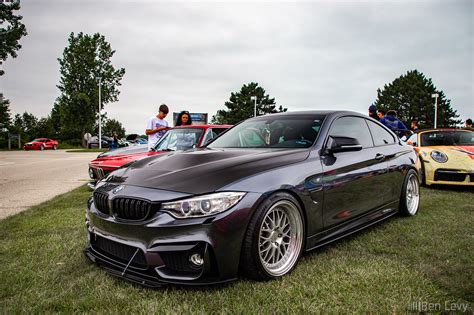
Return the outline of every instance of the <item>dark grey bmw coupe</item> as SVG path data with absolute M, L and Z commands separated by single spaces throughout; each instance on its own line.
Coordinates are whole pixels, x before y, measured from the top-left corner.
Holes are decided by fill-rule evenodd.
M 264 280 L 283 276 L 293 269 L 302 253 L 336 240 L 399 213 L 406 216 L 416 215 L 419 205 L 419 162 L 413 148 L 400 141 L 397 136 L 377 121 L 354 112 L 338 111 L 312 111 L 274 114 L 249 119 L 233 127 L 205 147 L 183 152 L 172 152 L 147 158 L 112 173 L 98 184 L 88 205 L 86 222 L 89 240 L 85 253 L 87 257 L 113 274 L 146 286 L 155 287 L 170 283 L 203 285 L 236 279 L 239 274 L 253 279 Z

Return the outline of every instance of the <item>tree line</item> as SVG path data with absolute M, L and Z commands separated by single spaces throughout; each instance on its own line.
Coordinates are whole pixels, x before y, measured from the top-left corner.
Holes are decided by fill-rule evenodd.
M 61 127 L 59 113 L 53 109 L 49 116 L 38 118 L 33 114 L 25 111 L 25 112 L 11 117 L 9 106 L 9 100 L 1 99 L 3 95 L 0 92 L 0 123 L 4 129 L 8 129 L 8 132 L 14 134 L 19 134 L 23 142 L 34 140 L 32 139 L 43 137 L 62 140 L 67 142 L 72 145 L 81 145 L 81 139 L 64 137 L 61 133 Z M 125 137 L 126 131 L 122 124 L 117 119 L 108 119 L 104 113 L 102 123 L 102 134 L 105 135 L 112 136 L 115 132 L 119 138 Z M 7 147 L 7 138 L 6 135 L 0 138 L 0 147 Z M 98 125 L 96 122 L 92 130 L 94 134 L 98 134 Z
M 90 35 L 81 33 L 70 33 L 67 45 L 58 61 L 60 68 L 59 95 L 47 117 L 38 118 L 30 113 L 16 114 L 12 119 L 9 107 L 11 103 L 0 94 L 0 129 L 21 134 L 23 140 L 29 140 L 36 137 L 49 137 L 84 145 L 84 133 L 97 134 L 97 123 L 99 115 L 106 104 L 116 102 L 120 93 L 121 80 L 125 74 L 125 68 L 115 68 L 111 61 L 115 52 L 102 34 L 97 33 Z M 397 111 L 399 119 L 407 125 L 414 119 L 418 120 L 420 129 L 434 126 L 434 101 L 431 94 L 439 93 L 437 127 L 454 127 L 461 122 L 457 113 L 452 107 L 444 92 L 436 88 L 431 79 L 415 69 L 409 71 L 377 91 L 377 96 L 373 104 L 378 108 L 386 111 L 391 109 Z M 231 93 L 229 100 L 223 104 L 225 109 L 218 110 L 210 122 L 218 124 L 234 124 L 254 116 L 254 111 L 259 115 L 288 111 L 285 107 L 276 104 L 275 98 L 271 98 L 257 82 L 252 82 L 243 85 L 239 91 Z M 15 58 L 21 46 L 18 42 L 21 37 L 27 35 L 26 28 L 21 22 L 22 17 L 12 12 L 19 9 L 19 2 L 14 2 L 12 6 L 0 3 L 2 21 L 9 21 L 7 29 L 0 29 L 2 35 L 0 57 L 3 62 L 9 56 Z M 110 136 L 114 131 L 120 136 L 125 136 L 125 130 L 119 121 L 106 118 L 106 114 L 101 114 L 104 122 L 103 133 Z M 99 112 L 99 84 L 100 83 L 101 109 Z M 0 138 L 0 147 L 6 143 L 4 137 Z M 313 109 L 320 109 L 321 104 L 314 104 Z M 0 69 L 0 75 L 5 74 Z

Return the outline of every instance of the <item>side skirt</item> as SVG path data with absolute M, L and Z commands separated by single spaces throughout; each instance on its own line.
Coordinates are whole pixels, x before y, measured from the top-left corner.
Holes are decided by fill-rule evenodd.
M 305 251 L 309 251 L 321 247 L 345 237 L 371 226 L 391 217 L 397 213 L 398 213 L 398 201 L 391 203 L 380 209 L 371 212 L 350 222 L 339 225 L 330 229 L 311 236 L 307 239 Z

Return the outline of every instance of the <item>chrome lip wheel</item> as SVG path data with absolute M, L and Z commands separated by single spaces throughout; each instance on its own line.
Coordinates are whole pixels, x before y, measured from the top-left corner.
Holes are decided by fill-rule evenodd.
M 419 184 L 417 179 L 415 175 L 411 174 L 407 182 L 406 195 L 406 207 L 409 213 L 412 215 L 416 214 L 418 207 L 420 198 L 419 193 Z
M 303 225 L 301 216 L 296 206 L 292 203 L 288 201 L 279 201 L 272 206 L 265 216 L 260 227 L 258 249 L 260 260 L 266 272 L 275 277 L 283 275 L 290 271 L 295 264 L 299 256 L 303 241 Z

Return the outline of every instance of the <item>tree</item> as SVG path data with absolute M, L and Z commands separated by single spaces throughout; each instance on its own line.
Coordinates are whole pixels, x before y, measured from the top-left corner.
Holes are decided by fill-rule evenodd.
M 21 135 L 21 138 L 23 142 L 31 140 L 37 137 L 37 127 L 38 121 L 37 117 L 32 114 L 25 111 L 22 115 L 16 114 L 13 121 L 12 131 Z
M 254 116 L 254 101 L 250 99 L 253 95 L 257 97 L 257 115 L 263 115 L 271 113 L 286 112 L 287 108 L 280 106 L 277 111 L 274 97 L 270 99 L 269 94 L 265 95 L 265 90 L 256 83 L 252 82 L 242 86 L 240 92 L 232 92 L 229 101 L 226 101 L 224 105 L 229 109 L 227 110 L 218 110 L 212 119 L 212 123 L 219 124 L 235 124 L 241 121 Z
M 6 60 L 9 55 L 13 58 L 18 57 L 16 52 L 22 47 L 19 43 L 20 38 L 27 35 L 27 33 L 25 25 L 21 23 L 22 16 L 16 15 L 12 12 L 20 9 L 20 1 L 14 1 L 7 4 L 2 1 L 0 5 L 0 65 Z M 0 69 L 0 76 L 4 74 L 4 71 Z
M 35 137 L 45 137 L 55 139 L 59 138 L 58 137 L 58 135 L 55 129 L 53 123 L 53 121 L 50 116 L 46 117 L 43 117 L 38 120 L 34 133 L 35 133 Z
M 64 50 L 62 58 L 58 58 L 61 77 L 58 87 L 61 93 L 56 102 L 60 112 L 61 134 L 65 139 L 83 139 L 84 133 L 93 131 L 95 121 L 98 117 L 98 97 L 99 91 L 97 77 L 101 76 L 101 90 L 102 108 L 107 104 L 118 100 L 120 82 L 125 73 L 125 68 L 115 69 L 111 62 L 111 58 L 115 53 L 110 44 L 106 41 L 104 36 L 97 33 L 93 35 L 88 35 L 81 32 L 77 36 L 71 33 L 68 40 L 69 44 Z
M 424 74 L 416 70 L 412 70 L 396 79 L 381 90 L 377 89 L 377 98 L 374 104 L 378 109 L 382 109 L 386 111 L 392 109 L 397 111 L 397 117 L 404 122 L 408 126 L 413 119 L 417 118 L 419 123 L 419 128 L 432 128 L 434 125 L 434 100 L 431 94 L 438 93 L 439 95 L 438 100 L 437 127 L 454 127 L 461 122 L 458 117 L 456 110 L 453 110 L 450 104 L 450 100 L 446 98 L 444 92 L 436 89 L 431 79 L 427 79 Z
M 9 100 L 4 98 L 2 93 L 0 93 L 0 128 L 8 128 L 11 124 L 11 119 L 10 110 L 9 106 L 10 104 Z
M 9 107 L 10 103 L 8 99 L 4 99 L 2 93 L 0 93 L 0 147 L 5 147 L 7 143 L 8 136 L 8 132 L 11 124 L 11 120 L 10 109 Z
M 102 134 L 105 135 L 112 137 L 114 132 L 116 133 L 119 138 L 124 138 L 126 133 L 126 131 L 122 124 L 118 121 L 114 119 L 107 119 L 104 124 L 102 128 Z
M 56 102 L 55 102 L 52 109 L 49 118 L 50 116 L 51 123 L 54 129 L 57 138 L 60 135 L 61 131 L 61 118 L 60 107 L 58 103 Z

